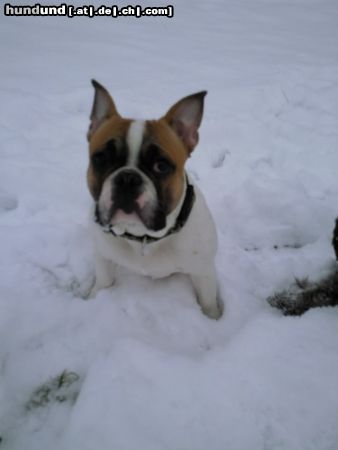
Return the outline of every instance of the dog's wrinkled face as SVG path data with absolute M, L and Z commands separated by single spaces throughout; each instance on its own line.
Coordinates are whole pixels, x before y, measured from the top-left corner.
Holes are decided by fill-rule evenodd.
M 145 121 L 125 119 L 118 114 L 113 101 L 106 89 L 93 80 L 95 95 L 88 134 L 90 157 L 87 178 L 90 191 L 97 205 L 98 219 L 102 225 L 123 225 L 125 230 L 130 231 L 136 226 L 155 231 L 165 228 L 168 216 L 179 203 L 184 191 L 184 164 L 198 141 L 198 129 L 202 119 L 204 92 L 186 97 L 174 105 L 162 119 Z

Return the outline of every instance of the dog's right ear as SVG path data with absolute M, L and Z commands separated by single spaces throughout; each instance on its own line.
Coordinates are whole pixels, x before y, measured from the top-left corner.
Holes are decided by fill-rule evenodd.
M 119 116 L 115 106 L 114 102 L 109 93 L 104 87 L 95 80 L 91 80 L 93 86 L 95 90 L 94 100 L 90 117 L 90 125 L 87 134 L 87 140 L 89 141 L 95 132 L 105 120 L 115 115 Z
M 185 97 L 173 105 L 166 114 L 164 118 L 180 138 L 186 147 L 189 155 L 198 143 L 198 130 L 200 126 L 203 114 L 204 98 L 207 93 L 206 91 L 202 91 L 195 94 Z

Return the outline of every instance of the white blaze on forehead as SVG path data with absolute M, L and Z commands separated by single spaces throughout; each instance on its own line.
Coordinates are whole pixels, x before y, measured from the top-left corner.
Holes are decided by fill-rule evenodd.
M 145 121 L 137 120 L 131 123 L 128 130 L 126 139 L 129 152 L 128 151 L 129 155 L 127 165 L 130 166 L 136 166 L 137 161 L 143 139 L 144 132 L 145 128 Z

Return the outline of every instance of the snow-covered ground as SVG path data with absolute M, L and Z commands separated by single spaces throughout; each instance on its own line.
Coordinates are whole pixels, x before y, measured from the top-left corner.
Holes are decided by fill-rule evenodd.
M 292 283 L 295 277 L 320 278 L 333 268 L 334 260 L 330 244 L 333 222 L 338 211 L 338 6 L 336 0 L 174 1 L 175 18 L 76 18 L 1 18 L 0 131 L 0 450 L 338 450 L 338 308 L 314 309 L 300 317 L 286 318 L 267 304 L 266 297 Z M 122 114 L 133 117 L 159 117 L 180 97 L 208 88 L 200 142 L 189 164 L 190 173 L 204 191 L 218 227 L 219 243 L 217 266 L 226 313 L 217 323 L 200 314 L 189 282 L 182 275 L 156 281 L 122 272 L 115 288 L 101 291 L 94 301 L 82 300 L 94 280 L 90 242 L 86 226 L 90 199 L 86 185 L 87 144 L 85 138 L 93 93 L 89 79 L 94 77 L 109 88 Z

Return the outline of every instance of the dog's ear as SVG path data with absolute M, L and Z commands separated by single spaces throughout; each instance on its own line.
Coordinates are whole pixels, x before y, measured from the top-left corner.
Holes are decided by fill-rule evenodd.
M 90 117 L 90 124 L 89 129 L 87 133 L 87 138 L 89 142 L 92 136 L 102 123 L 109 118 L 115 115 L 119 116 L 115 106 L 114 102 L 109 93 L 104 87 L 95 80 L 91 80 L 93 86 L 95 90 L 94 100 Z
M 203 91 L 183 98 L 172 106 L 166 114 L 164 118 L 182 140 L 190 154 L 198 143 L 198 130 L 202 120 L 204 103 L 204 98 L 208 91 Z

